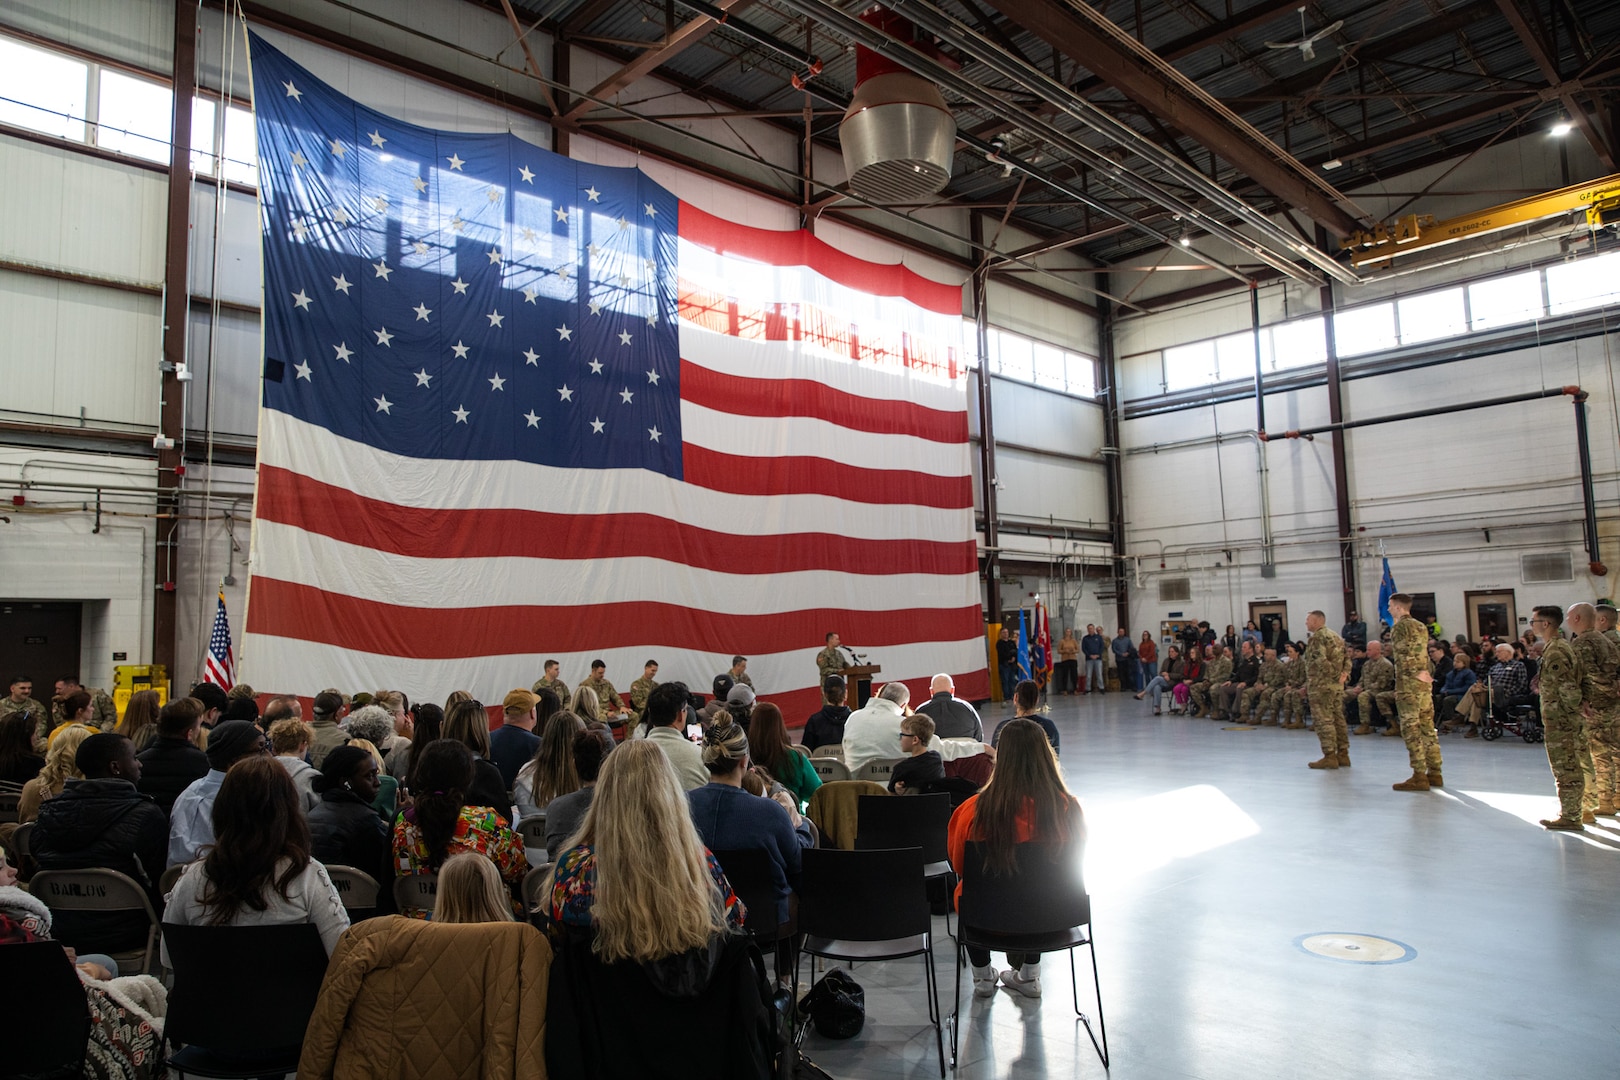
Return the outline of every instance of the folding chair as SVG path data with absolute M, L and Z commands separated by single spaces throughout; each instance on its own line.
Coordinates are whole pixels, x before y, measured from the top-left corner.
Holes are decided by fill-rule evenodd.
M 368 874 L 354 867 L 327 863 L 325 869 L 346 911 L 352 915 L 363 912 L 362 918 L 376 912 L 381 891 L 379 883 Z
M 30 892 L 55 913 L 65 911 L 90 912 L 106 914 L 139 910 L 146 915 L 148 926 L 145 946 L 139 949 L 110 953 L 123 970 L 125 964 L 140 963 L 140 973 L 155 973 L 159 927 L 159 921 L 144 888 L 127 875 L 109 869 L 94 868 L 73 870 L 41 870 L 30 880 Z M 75 941 L 63 940 L 63 944 L 76 947 Z
M 170 1055 L 167 1065 L 177 1074 L 240 1080 L 296 1072 L 305 1034 L 327 967 L 327 954 L 316 926 L 307 923 L 263 926 L 165 926 L 165 941 L 174 976 L 163 1038 L 170 1044 L 187 1044 Z M 252 973 L 252 1007 L 240 1007 L 244 973 Z
M 15 1004 L 22 1006 L 22 994 L 27 996 L 26 1037 L 9 1041 L 4 1068 L 7 1075 L 81 1076 L 92 1024 L 84 987 L 60 942 L 46 941 L 11 944 L 0 949 L 0 983 L 16 996 Z
M 431 914 L 434 908 L 436 893 L 437 872 L 425 871 L 397 877 L 393 884 L 393 893 L 397 911 L 402 915 L 414 910 L 422 911 Z
M 810 751 L 800 744 L 790 744 L 789 745 L 792 750 L 807 758 L 810 758 Z
M 1091 919 L 1091 905 L 1082 880 L 1078 852 L 1052 859 L 1052 844 L 1017 843 L 1015 874 L 984 874 L 984 845 L 969 840 L 964 856 L 957 933 L 957 949 L 952 1018 L 952 1067 L 956 1065 L 962 966 L 968 946 L 996 951 L 1039 954 L 1066 951 L 1069 955 L 1073 1005 L 1077 1019 L 1084 1024 L 1105 1069 L 1110 1065 Z M 1079 1005 L 1074 950 L 1082 946 L 1090 949 L 1098 1011 L 1097 1031 Z
M 12 861 L 20 876 L 26 880 L 28 876 L 26 865 L 30 854 L 29 850 L 31 835 L 35 828 L 36 822 L 21 823 L 13 832 L 11 839 L 8 845 L 13 855 Z
M 872 781 L 887 786 L 891 779 L 893 768 L 901 759 L 882 759 L 870 761 L 865 764 L 859 769 L 853 772 L 851 779 Z
M 947 898 L 946 907 L 947 929 L 949 934 L 949 892 L 954 886 L 955 876 L 948 860 L 947 835 L 953 810 L 951 797 L 943 792 L 899 798 L 864 794 L 857 799 L 857 830 L 854 848 L 863 850 L 919 847 L 923 851 L 925 879 L 930 882 L 943 880 Z
M 20 794 L 11 792 L 0 792 L 0 824 L 17 822 L 19 818 L 19 810 Z
M 521 884 L 521 897 L 525 912 L 533 913 L 540 898 L 540 894 L 545 881 L 551 870 L 551 863 L 545 863 L 530 869 L 525 875 Z
M 526 816 L 519 821 L 516 831 L 523 839 L 526 848 L 542 850 L 547 850 L 546 825 L 546 816 L 543 811 L 534 815 Z
M 841 759 L 830 757 L 812 756 L 811 761 L 814 770 L 823 782 L 846 780 L 854 779 L 851 772 Z
M 167 897 L 183 874 L 189 864 L 182 864 L 166 868 L 160 877 L 159 886 L 160 895 Z
M 810 751 L 810 756 L 814 759 L 829 757 L 842 759 L 843 753 L 843 743 L 822 744 Z
M 796 966 L 795 940 L 798 932 L 795 904 L 790 896 L 789 916 L 786 922 L 778 923 L 776 916 L 777 901 L 775 892 L 774 867 L 769 854 L 763 848 L 722 850 L 711 852 L 746 910 L 744 930 L 764 949 L 785 940 L 789 943 L 790 968 Z M 783 973 L 779 965 L 775 973 L 780 977 Z
M 932 925 L 923 877 L 923 851 L 919 848 L 856 851 L 805 849 L 799 886 L 798 923 L 804 936 L 800 951 L 812 957 L 811 974 L 814 982 L 815 958 L 846 961 L 881 961 L 923 955 L 930 1022 L 935 1028 L 941 1078 L 945 1076 L 945 1057 L 932 946 Z M 795 967 L 795 1001 L 798 983 Z

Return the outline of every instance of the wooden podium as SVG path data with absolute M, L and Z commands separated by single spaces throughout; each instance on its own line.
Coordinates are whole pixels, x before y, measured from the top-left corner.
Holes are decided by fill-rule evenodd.
M 846 681 L 846 687 L 853 685 L 854 693 L 849 696 L 856 701 L 854 708 L 862 708 L 870 701 L 871 694 L 872 676 L 882 671 L 880 665 L 868 664 L 866 665 L 847 666 L 841 669 L 839 673 Z

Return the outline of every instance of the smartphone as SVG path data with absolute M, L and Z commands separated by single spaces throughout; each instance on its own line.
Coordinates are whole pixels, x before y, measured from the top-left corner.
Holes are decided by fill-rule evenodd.
M 692 723 L 687 725 L 686 730 L 686 734 L 688 739 L 696 743 L 701 743 L 703 739 L 703 729 L 701 724 Z

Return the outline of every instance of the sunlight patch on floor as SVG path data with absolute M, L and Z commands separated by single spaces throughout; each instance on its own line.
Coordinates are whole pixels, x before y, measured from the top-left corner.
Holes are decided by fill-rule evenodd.
M 1195 785 L 1152 796 L 1118 803 L 1087 801 L 1086 811 L 1089 837 L 1086 858 L 1086 882 L 1093 891 L 1132 880 L 1173 863 L 1261 833 L 1259 824 L 1218 788 L 1207 784 Z

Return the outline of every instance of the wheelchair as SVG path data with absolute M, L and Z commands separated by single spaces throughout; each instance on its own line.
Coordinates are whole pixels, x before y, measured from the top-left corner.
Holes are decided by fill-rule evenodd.
M 1539 699 L 1533 695 L 1499 702 L 1494 693 L 1494 688 L 1490 688 L 1487 708 L 1483 714 L 1480 725 L 1480 737 L 1491 742 L 1507 734 L 1519 735 L 1525 743 L 1544 742 L 1545 732 L 1539 713 Z

